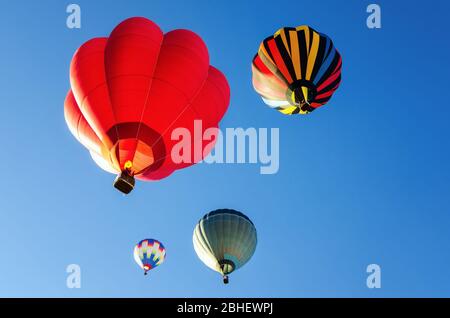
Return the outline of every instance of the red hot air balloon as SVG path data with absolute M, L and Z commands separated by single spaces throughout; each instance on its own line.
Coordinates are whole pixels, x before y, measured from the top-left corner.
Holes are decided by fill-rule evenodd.
M 134 188 L 135 178 L 142 180 L 158 180 L 166 177 L 176 170 L 189 166 L 197 162 L 210 152 L 214 142 L 201 139 L 200 144 L 202 149 L 200 157 L 194 153 L 194 144 L 199 141 L 192 142 L 191 161 L 181 163 L 171 157 L 172 147 L 180 141 L 172 139 L 172 131 L 177 128 L 187 129 L 194 135 L 194 121 L 201 120 L 201 136 L 207 128 L 216 129 L 228 107 L 230 94 L 227 80 L 221 72 L 209 64 L 209 57 L 207 47 L 198 35 L 188 30 L 175 30 L 164 34 L 156 24 L 146 18 L 134 17 L 121 22 L 112 32 L 109 37 L 91 39 L 82 45 L 73 56 L 70 68 L 70 79 L 71 87 L 65 101 L 65 119 L 72 133 L 89 151 L 95 162 L 105 170 L 118 174 L 114 186 L 124 193 L 128 193 Z

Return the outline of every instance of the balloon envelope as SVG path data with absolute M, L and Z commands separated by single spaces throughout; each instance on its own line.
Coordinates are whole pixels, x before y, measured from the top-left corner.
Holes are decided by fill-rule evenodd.
M 268 106 L 288 115 L 295 114 L 306 114 L 327 103 L 340 85 L 342 61 L 341 56 L 334 46 L 332 40 L 326 35 L 318 32 L 308 26 L 304 25 L 295 28 L 287 27 L 278 30 L 274 35 L 267 38 L 262 42 L 252 64 L 252 80 L 254 88 Z
M 207 266 L 225 276 L 240 268 L 250 260 L 256 248 L 257 242 L 257 236 L 256 229 L 252 221 L 244 214 L 235 210 L 227 209 L 220 209 L 207 214 L 199 221 L 194 230 L 193 237 L 193 243 L 195 251 L 202 262 Z
M 153 239 L 144 239 L 137 244 L 134 249 L 134 258 L 136 262 L 144 271 L 145 274 L 150 270 L 160 265 L 165 259 L 166 252 L 165 248 L 163 244 L 157 240 Z
M 166 177 L 175 171 L 196 163 L 208 155 L 214 144 L 214 140 L 192 140 L 185 150 L 186 156 L 173 158 L 172 149 L 180 142 L 177 132 L 184 130 L 194 137 L 194 129 L 200 130 L 196 135 L 201 137 L 207 129 L 217 130 L 219 123 L 228 107 L 230 94 L 227 80 L 221 72 L 209 64 L 209 54 L 206 46 L 198 35 L 188 30 L 175 30 L 164 34 L 156 24 L 146 18 L 137 17 L 126 20 L 119 24 L 108 37 L 94 38 L 83 44 L 74 54 L 70 68 L 70 79 L 71 87 L 65 101 L 65 118 L 71 132 L 90 152 L 96 163 L 107 172 L 124 173 L 142 180 L 157 180 Z M 201 125 L 195 126 L 195 121 L 201 121 Z

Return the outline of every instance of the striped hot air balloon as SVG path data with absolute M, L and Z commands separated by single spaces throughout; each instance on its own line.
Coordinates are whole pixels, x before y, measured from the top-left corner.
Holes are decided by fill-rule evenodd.
M 153 239 L 144 239 L 137 244 L 134 249 L 134 258 L 137 264 L 144 270 L 144 273 L 146 276 L 148 271 L 160 265 L 165 259 L 166 252 L 165 248 L 163 244 L 157 240 Z
M 342 60 L 331 39 L 324 34 L 318 32 L 306 25 L 294 28 L 288 27 L 282 28 L 262 42 L 252 64 L 252 79 L 254 88 L 266 104 L 284 114 L 306 114 L 327 103 L 339 86 L 341 79 Z
M 229 209 L 218 209 L 207 214 L 199 221 L 194 230 L 193 237 L 193 242 L 194 248 L 198 256 L 203 263 L 210 268 L 220 273 L 223 277 L 224 283 L 228 283 L 228 275 L 241 267 L 248 262 L 254 253 L 257 243 L 257 236 L 256 229 L 253 223 L 247 216 L 240 212 Z

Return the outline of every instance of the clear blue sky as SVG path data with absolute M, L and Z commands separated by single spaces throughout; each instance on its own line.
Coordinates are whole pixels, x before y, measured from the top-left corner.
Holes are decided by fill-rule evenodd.
M 375 1 L 382 6 L 382 30 L 369 30 L 366 26 L 366 7 L 371 1 L 292 1 L 287 7 L 259 1 L 78 1 L 82 11 L 82 29 L 72 31 L 65 26 L 67 1 L 3 2 L 0 13 L 0 119 L 1 152 L 0 213 L 0 296 L 125 297 L 197 297 L 422 296 L 450 296 L 450 218 L 449 84 L 448 2 L 430 0 L 425 6 L 409 1 Z M 81 44 L 92 37 L 105 36 L 123 19 L 139 15 L 154 20 L 165 32 L 178 28 L 192 29 L 208 44 L 212 64 L 224 72 L 230 83 L 232 95 L 230 106 L 221 127 L 280 127 L 280 171 L 274 175 L 260 175 L 258 165 L 199 165 L 180 171 L 159 183 L 140 183 L 130 197 L 121 196 L 111 185 L 114 176 L 101 171 L 91 160 L 88 153 L 70 134 L 63 117 L 63 101 L 69 86 L 69 64 L 73 53 Z M 342 55 L 344 64 L 342 85 L 328 105 L 307 117 L 283 116 L 265 106 L 252 88 L 250 64 L 261 40 L 281 27 L 308 24 L 331 37 Z M 206 212 L 221 207 L 236 208 L 251 217 L 257 227 L 259 240 L 255 255 L 247 265 L 233 275 L 228 286 L 223 285 L 218 274 L 205 267 L 197 258 L 192 246 L 192 231 L 197 220 Z M 167 248 L 167 261 L 145 278 L 132 259 L 133 245 L 145 237 L 159 238 Z M 372 262 L 382 267 L 382 289 L 367 290 L 365 268 Z M 67 289 L 65 268 L 72 263 L 80 264 L 82 272 L 82 289 Z

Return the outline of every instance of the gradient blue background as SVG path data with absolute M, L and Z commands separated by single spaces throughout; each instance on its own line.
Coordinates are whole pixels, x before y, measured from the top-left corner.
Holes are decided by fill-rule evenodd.
M 417 296 L 450 296 L 449 134 L 449 74 L 448 14 L 450 6 L 446 1 L 428 1 L 426 6 L 410 1 L 375 1 L 382 5 L 382 30 L 371 30 L 366 27 L 368 1 L 292 1 L 288 6 L 262 1 L 76 1 L 82 8 L 82 29 L 73 30 L 66 28 L 66 1 L 45 1 L 25 3 L 2 2 L 0 14 L 0 115 L 1 161 L 0 204 L 0 296 L 200 297 Z M 70 134 L 63 117 L 63 101 L 69 86 L 69 64 L 73 53 L 84 41 L 97 36 L 107 36 L 116 24 L 128 17 L 138 15 L 153 19 L 165 32 L 177 28 L 188 28 L 199 34 L 208 45 L 212 64 L 227 74 L 233 98 L 221 127 L 280 127 L 280 171 L 274 175 L 259 175 L 259 165 L 241 164 L 201 164 L 179 172 L 158 183 L 140 183 L 130 197 L 121 196 L 111 185 L 114 176 L 103 172 L 91 161 L 88 153 Z M 328 105 L 307 117 L 287 117 L 265 107 L 252 88 L 250 62 L 261 40 L 283 26 L 308 24 L 329 35 L 343 56 L 343 83 Z M 205 267 L 194 253 L 191 237 L 194 225 L 205 212 L 222 207 L 229 207 L 244 211 L 255 223 L 260 237 L 253 260 L 232 276 L 229 286 L 223 286 L 219 275 Z M 167 247 L 167 261 L 145 278 L 132 259 L 133 245 L 145 237 L 159 238 Z M 378 263 L 382 269 L 382 289 L 370 291 L 366 286 L 366 265 Z M 66 288 L 66 266 L 72 263 L 80 264 L 82 272 L 82 289 Z

